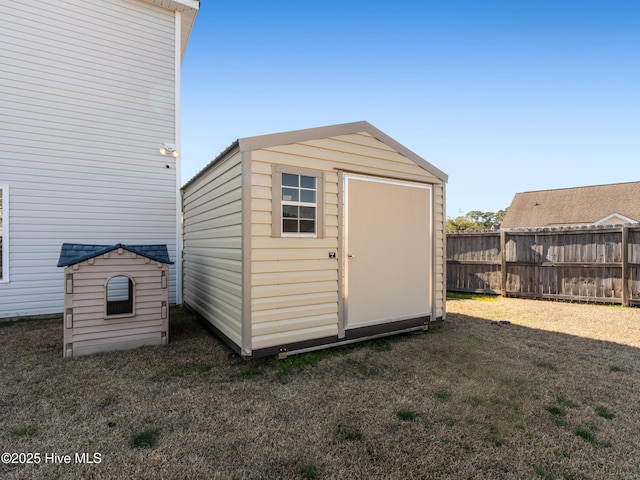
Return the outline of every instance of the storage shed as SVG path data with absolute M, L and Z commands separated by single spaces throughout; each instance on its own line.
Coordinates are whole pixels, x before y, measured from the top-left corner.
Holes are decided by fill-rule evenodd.
M 238 139 L 182 188 L 184 235 L 183 289 L 185 306 L 197 313 L 242 356 L 282 355 L 419 329 L 445 318 L 444 244 L 445 240 L 445 194 L 446 174 L 365 121 Z
M 166 245 L 92 245 L 64 243 L 62 247 L 58 267 L 64 267 L 64 357 L 71 357 L 115 350 L 134 348 L 146 345 L 163 345 L 168 343 L 168 266 L 171 262 Z

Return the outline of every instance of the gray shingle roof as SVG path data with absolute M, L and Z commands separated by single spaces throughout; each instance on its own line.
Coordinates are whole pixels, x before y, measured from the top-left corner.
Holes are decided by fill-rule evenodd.
M 174 264 L 170 259 L 166 245 L 125 245 L 120 243 L 113 245 L 97 245 L 85 244 L 63 243 L 59 260 L 57 266 L 62 267 L 73 265 L 109 252 L 121 248 L 152 260 L 167 264 Z
M 640 182 L 623 183 L 517 193 L 508 209 L 501 226 L 505 228 L 534 227 L 593 224 L 612 214 L 622 215 L 640 223 Z

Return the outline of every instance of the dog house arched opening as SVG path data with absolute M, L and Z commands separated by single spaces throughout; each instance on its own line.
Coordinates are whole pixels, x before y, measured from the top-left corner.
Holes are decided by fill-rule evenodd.
M 106 316 L 135 315 L 134 301 L 135 295 L 135 283 L 133 279 L 127 275 L 119 274 L 110 278 L 105 284 L 106 310 Z

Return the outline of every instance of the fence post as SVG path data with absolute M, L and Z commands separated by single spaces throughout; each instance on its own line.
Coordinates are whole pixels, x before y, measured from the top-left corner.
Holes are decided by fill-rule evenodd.
M 628 232 L 629 226 L 626 224 L 622 226 L 621 244 L 622 270 L 621 274 L 622 288 L 622 306 L 629 306 L 629 300 L 628 302 L 629 295 L 628 288 L 629 290 L 628 281 L 628 265 L 629 261 L 628 254 Z
M 506 283 L 507 279 L 506 256 L 506 252 L 505 248 L 506 244 L 506 233 L 504 229 L 500 229 L 500 244 L 501 266 L 501 296 L 506 298 Z

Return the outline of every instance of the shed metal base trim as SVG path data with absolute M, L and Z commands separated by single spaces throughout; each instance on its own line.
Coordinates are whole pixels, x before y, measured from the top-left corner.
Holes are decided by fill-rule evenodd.
M 200 314 L 185 303 L 184 307 L 191 313 L 218 337 L 222 340 L 236 353 L 246 359 L 270 356 L 278 356 L 285 357 L 289 355 L 299 354 L 326 348 L 334 347 L 379 338 L 422 330 L 431 324 L 445 321 L 441 316 L 432 321 L 430 316 L 421 317 L 400 321 L 348 330 L 345 337 L 331 336 L 283 345 L 253 350 L 251 356 L 243 355 L 240 347 L 221 331 Z
M 300 342 L 254 350 L 251 357 L 254 358 L 277 355 L 281 357 L 285 357 L 289 355 L 305 353 L 316 350 L 349 344 L 361 341 L 369 340 L 399 334 L 422 330 L 426 325 L 430 323 L 430 316 L 417 318 L 353 329 L 346 331 L 346 335 L 343 339 L 336 336 L 308 340 Z
M 393 322 L 383 323 L 346 330 L 344 339 L 347 340 L 376 335 L 383 333 L 392 333 L 397 330 L 402 330 L 414 327 L 421 327 L 430 323 L 430 316 L 425 316 L 421 317 L 413 318 Z

